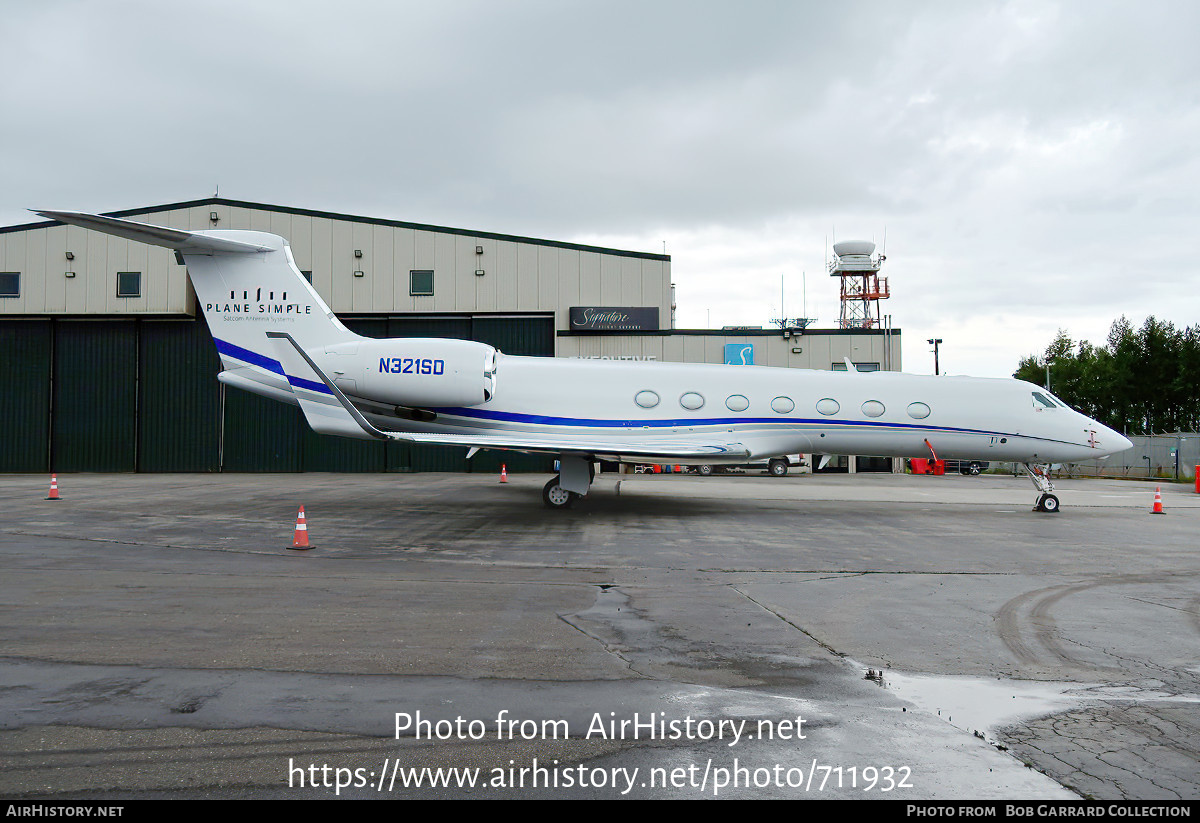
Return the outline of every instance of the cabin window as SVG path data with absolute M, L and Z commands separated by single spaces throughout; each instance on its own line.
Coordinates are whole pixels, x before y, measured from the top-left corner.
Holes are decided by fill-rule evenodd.
M 683 408 L 690 410 L 697 410 L 703 407 L 704 403 L 704 398 L 699 394 L 692 391 L 681 396 L 680 403 Z
M 930 407 L 926 404 L 919 402 L 910 403 L 907 409 L 909 416 L 915 419 L 922 419 L 926 418 L 930 415 L 931 411 Z
M 135 298 L 141 296 L 140 286 L 141 282 L 141 272 L 117 272 L 117 285 L 116 296 L 123 298 Z
M 868 417 L 875 418 L 882 416 L 885 411 L 885 406 L 881 402 L 874 400 L 868 400 L 862 404 L 861 409 L 864 415 Z
M 740 395 L 734 395 L 727 398 L 726 403 L 727 408 L 735 412 L 740 412 L 748 409 L 749 403 L 748 399 L 744 396 Z
M 653 408 L 659 404 L 660 398 L 658 394 L 649 390 L 644 390 L 637 393 L 634 398 L 637 405 L 643 408 Z
M 835 400 L 831 398 L 825 398 L 817 402 L 816 407 L 817 411 L 823 415 L 830 416 L 837 414 L 840 410 L 840 404 Z
M 302 270 L 301 273 L 307 282 L 312 283 L 312 270 Z
M 1055 405 L 1043 394 L 1035 391 L 1031 393 L 1035 401 L 1035 408 L 1039 407 L 1039 405 L 1047 408 L 1054 409 Z
M 772 410 L 780 414 L 786 414 L 794 410 L 795 405 L 791 398 L 781 396 L 773 399 L 771 403 Z
M 6 298 L 10 297 L 15 298 L 20 296 L 20 272 L 0 272 L 0 297 Z
M 410 270 L 410 295 L 417 296 L 432 296 L 434 293 L 434 270 Z

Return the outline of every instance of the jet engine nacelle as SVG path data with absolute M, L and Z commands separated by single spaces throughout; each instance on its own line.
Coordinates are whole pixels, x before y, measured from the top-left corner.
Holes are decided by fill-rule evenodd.
M 447 407 L 479 405 L 491 399 L 495 393 L 498 351 L 492 346 L 472 341 L 450 339 L 392 338 L 338 344 L 325 348 L 325 363 L 334 373 L 335 382 L 359 396 L 382 402 L 411 407 Z

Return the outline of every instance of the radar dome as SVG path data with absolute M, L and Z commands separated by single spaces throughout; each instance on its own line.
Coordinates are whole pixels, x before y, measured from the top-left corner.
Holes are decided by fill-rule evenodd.
M 838 257 L 851 256 L 869 256 L 873 254 L 876 247 L 874 243 L 869 241 L 844 241 L 833 244 L 833 251 Z

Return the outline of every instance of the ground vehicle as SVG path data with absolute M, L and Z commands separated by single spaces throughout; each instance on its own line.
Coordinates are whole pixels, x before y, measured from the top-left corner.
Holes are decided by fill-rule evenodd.
M 702 476 L 709 476 L 715 473 L 722 473 L 731 470 L 763 470 L 776 477 L 786 476 L 790 467 L 801 467 L 807 465 L 801 454 L 791 454 L 772 458 L 768 460 L 753 461 L 749 463 L 731 466 L 698 465 L 695 470 Z
M 965 476 L 973 476 L 978 475 L 982 472 L 987 471 L 990 465 L 989 461 L 971 460 L 945 460 L 945 468 L 947 472 L 956 471 Z
M 941 465 L 941 471 L 935 471 L 933 461 L 915 460 L 910 459 L 908 463 L 910 471 L 915 474 L 939 474 L 956 471 L 965 476 L 973 476 L 978 475 L 989 468 L 990 464 L 988 461 L 974 460 L 941 460 L 937 462 Z

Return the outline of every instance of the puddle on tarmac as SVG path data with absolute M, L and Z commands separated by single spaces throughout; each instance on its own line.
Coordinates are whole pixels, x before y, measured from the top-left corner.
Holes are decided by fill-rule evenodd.
M 869 678 L 918 709 L 931 713 L 968 732 L 991 736 L 999 729 L 1013 724 L 1070 710 L 1089 703 L 1106 702 L 1200 702 L 1200 696 L 1173 692 L 1155 686 L 1113 685 L 992 679 L 964 676 L 912 675 L 888 670 L 874 670 L 875 677 Z M 869 672 L 868 667 L 858 665 L 860 671 Z
M 1020 721 L 1046 716 L 1075 707 L 1091 699 L 1085 692 L 1091 687 L 1087 684 L 997 680 L 960 676 L 905 675 L 886 669 L 882 674 L 882 686 L 919 709 L 937 715 L 958 728 L 991 736 L 997 729 Z

